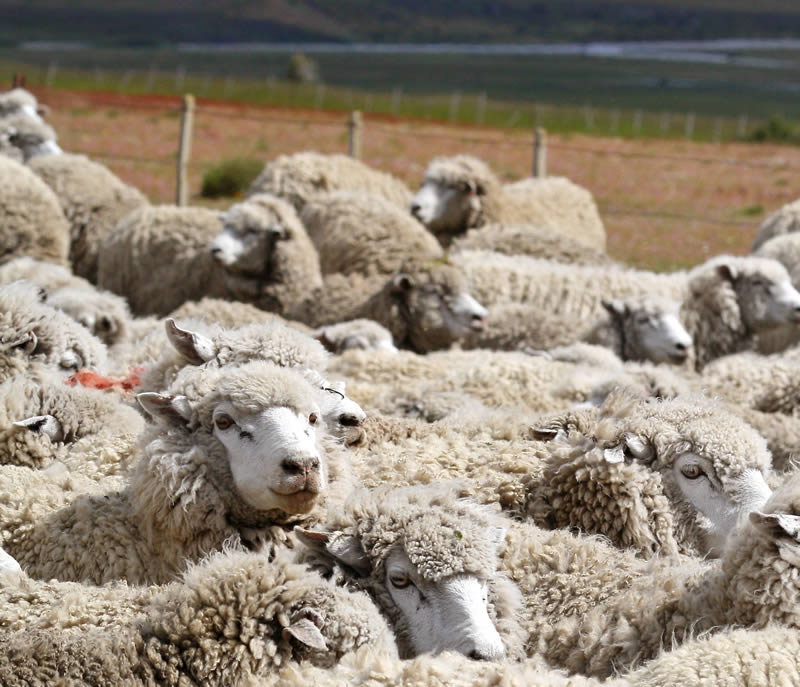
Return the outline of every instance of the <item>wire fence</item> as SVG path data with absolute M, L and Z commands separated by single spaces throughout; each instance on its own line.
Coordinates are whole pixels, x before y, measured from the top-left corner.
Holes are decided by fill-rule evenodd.
M 607 222 L 621 219 L 690 224 L 694 227 L 706 225 L 706 234 L 723 228 L 755 230 L 767 209 L 792 199 L 791 177 L 800 167 L 800 151 L 786 146 L 777 153 L 772 148 L 738 144 L 735 156 L 724 145 L 696 144 L 690 152 L 671 152 L 662 145 L 643 150 L 644 144 L 621 139 L 553 136 L 537 149 L 533 130 L 466 127 L 373 115 L 360 118 L 357 127 L 348 113 L 249 107 L 203 101 L 194 106 L 194 130 L 190 132 L 191 156 L 182 155 L 179 144 L 181 123 L 187 112 L 181 98 L 163 98 L 157 102 L 138 102 L 133 96 L 113 97 L 83 94 L 80 106 L 66 104 L 64 122 L 73 114 L 65 147 L 120 167 L 120 174 L 161 202 L 174 199 L 180 170 L 189 176 L 183 183 L 196 203 L 204 172 L 225 157 L 250 157 L 265 161 L 281 154 L 313 149 L 324 153 L 362 151 L 361 158 L 372 166 L 394 173 L 413 186 L 419 183 L 429 160 L 437 154 L 471 153 L 483 159 L 507 181 L 526 177 L 537 169 L 545 173 L 542 156 L 547 160 L 546 173 L 564 175 L 592 191 Z M 96 144 L 98 123 L 119 133 L 108 146 Z M 135 116 L 148 121 L 144 134 L 122 135 Z M 58 97 L 52 102 L 56 127 L 61 137 Z M 744 170 L 750 170 L 749 179 L 768 178 L 764 184 L 743 181 Z M 724 195 L 734 199 L 731 207 L 719 202 Z M 710 250 L 699 244 L 699 260 Z M 158 192 L 150 184 L 159 180 Z M 105 110 L 106 122 L 97 113 Z M 700 171 L 689 175 L 690 166 Z M 718 149 L 720 155 L 704 154 Z M 81 114 L 88 119 L 81 127 Z M 48 93 L 40 94 L 46 103 Z

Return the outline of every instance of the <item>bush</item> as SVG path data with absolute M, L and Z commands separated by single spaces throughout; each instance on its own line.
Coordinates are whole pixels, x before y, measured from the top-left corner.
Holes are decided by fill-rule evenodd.
M 797 131 L 795 126 L 789 121 L 779 116 L 772 116 L 769 120 L 752 131 L 748 137 L 748 140 L 756 142 L 792 142 L 796 143 L 800 142 L 800 136 Z
M 287 75 L 288 80 L 298 83 L 313 83 L 319 81 L 319 70 L 316 61 L 301 53 L 296 53 L 291 56 L 288 68 Z
M 263 162 L 254 159 L 244 158 L 234 158 L 225 160 L 208 169 L 204 174 L 201 195 L 206 198 L 215 198 L 225 196 L 240 196 L 249 186 L 262 170 Z

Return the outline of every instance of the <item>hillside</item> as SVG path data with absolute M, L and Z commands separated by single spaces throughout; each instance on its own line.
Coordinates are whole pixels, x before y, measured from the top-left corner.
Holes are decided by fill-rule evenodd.
M 756 5 L 748 0 L 654 0 L 634 2 L 627 0 L 327 0 L 219 0 L 213 4 L 202 0 L 120 0 L 110 3 L 97 0 L 0 0 L 0 11 L 5 19 L 0 26 L 0 42 L 7 44 L 32 40 L 83 40 L 109 44 L 150 45 L 168 41 L 313 41 L 500 42 L 658 39 L 695 39 L 734 36 L 759 37 L 790 37 L 800 32 L 800 4 L 792 0 L 764 0 Z

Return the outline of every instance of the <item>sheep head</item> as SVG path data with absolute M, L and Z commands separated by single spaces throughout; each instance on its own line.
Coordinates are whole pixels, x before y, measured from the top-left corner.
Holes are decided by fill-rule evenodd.
M 451 484 L 401 489 L 383 489 L 351 495 L 343 512 L 328 519 L 325 531 L 295 529 L 297 536 L 310 550 L 308 558 L 346 581 L 367 591 L 375 600 L 395 631 L 401 656 L 410 657 L 427 652 L 456 651 L 476 659 L 499 659 L 506 656 L 518 657 L 522 646 L 522 632 L 515 618 L 521 599 L 516 587 L 497 572 L 498 552 L 505 538 L 504 521 L 473 504 L 457 499 Z

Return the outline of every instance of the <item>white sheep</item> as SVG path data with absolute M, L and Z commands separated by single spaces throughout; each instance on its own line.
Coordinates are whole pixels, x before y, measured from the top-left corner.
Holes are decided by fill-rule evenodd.
M 6 92 L 0 93 L 0 117 L 5 117 L 17 113 L 22 113 L 34 120 L 41 121 L 41 114 L 46 114 L 48 107 L 39 104 L 36 97 L 29 91 L 23 88 L 18 87 Z
M 219 214 L 207 208 L 166 206 L 143 206 L 127 214 L 104 240 L 100 249 L 97 265 L 97 282 L 99 287 L 125 297 L 135 315 L 155 314 L 163 316 L 187 301 L 199 299 L 205 295 L 222 297 L 227 294 L 225 272 L 212 257 L 208 248 L 221 226 Z
M 326 349 L 335 354 L 340 354 L 347 350 L 379 350 L 394 353 L 398 350 L 394 344 L 392 334 L 387 328 L 372 320 L 361 318 L 321 327 L 315 330 L 313 334 L 316 339 L 321 342 Z
M 0 381 L 43 365 L 65 376 L 71 375 L 83 368 L 104 372 L 107 364 L 107 351 L 105 345 L 85 328 L 64 313 L 41 301 L 43 295 L 35 285 L 21 281 L 0 286 Z
M 755 253 L 763 244 L 777 236 L 785 234 L 789 234 L 800 230 L 800 199 L 783 206 L 768 216 L 760 226 L 753 243 L 752 249 Z
M 61 150 L 56 141 L 57 137 L 54 129 L 40 119 L 34 120 L 25 113 L 19 112 L 14 114 L 0 118 L 0 154 L 24 162 L 31 161 L 37 157 L 43 155 L 60 154 Z
M 305 204 L 300 217 L 319 255 L 322 274 L 336 273 L 393 274 L 411 256 L 422 261 L 441 259 L 444 253 L 435 238 L 408 212 L 387 200 L 366 194 L 360 190 L 317 194 Z
M 14 257 L 25 255 L 61 265 L 67 265 L 70 239 L 69 226 L 57 198 L 50 188 L 27 167 L 8 157 L 0 155 L 0 236 L 2 247 L 0 261 L 4 262 Z
M 601 251 L 605 251 L 606 233 L 591 194 L 563 177 L 524 180 L 504 187 L 492 170 L 483 161 L 468 155 L 458 155 L 453 157 L 437 157 L 430 162 L 422 185 L 411 202 L 411 211 L 425 226 L 445 243 L 449 243 L 449 238 L 463 233 L 468 229 L 494 223 L 524 225 L 531 225 L 570 237 Z
M 261 173 L 253 182 L 247 192 L 248 197 L 262 193 L 270 193 L 283 198 L 293 205 L 297 213 L 301 212 L 306 203 L 317 193 L 344 190 L 354 191 L 380 197 L 404 209 L 408 209 L 412 194 L 404 183 L 389 174 L 372 169 L 362 162 L 351 157 L 340 154 L 327 155 L 315 152 L 303 152 L 290 155 L 279 156 L 267 164 Z
M 27 257 L 19 257 L 0 265 L 0 285 L 23 279 L 39 286 L 46 292 L 46 300 L 48 304 L 64 312 L 88 329 L 105 343 L 110 346 L 127 338 L 131 316 L 125 299 L 115 294 L 97 289 L 87 280 L 74 275 L 64 267 Z
M 389 277 L 377 275 L 368 278 L 358 274 L 344 275 L 328 275 L 323 285 L 301 301 L 289 314 L 291 318 L 317 328 L 345 321 L 364 318 L 374 320 L 389 330 L 397 347 L 423 352 L 449 347 L 472 331 L 485 327 L 486 309 L 470 295 L 468 282 L 460 269 L 446 263 L 420 263 L 409 259 L 400 271 Z
M 136 583 L 158 583 L 172 580 L 189 562 L 198 560 L 231 538 L 262 549 L 267 554 L 287 545 L 294 524 L 314 522 L 328 499 L 345 498 L 349 490 L 349 469 L 345 452 L 325 436 L 314 391 L 298 372 L 260 361 L 211 371 L 190 368 L 185 380 L 178 376 L 171 392 L 140 394 L 139 401 L 157 421 L 149 426 L 140 438 L 137 463 L 124 483 L 96 484 L 87 493 L 71 501 L 54 489 L 28 488 L 28 483 L 41 485 L 43 477 L 37 472 L 4 465 L 0 488 L 0 526 L 4 532 L 3 547 L 18 560 L 29 575 L 42 579 L 81 580 L 101 584 L 117 578 Z
M 260 309 L 253 304 L 216 298 L 205 297 L 198 301 L 189 301 L 169 313 L 168 317 L 179 321 L 192 320 L 220 326 L 224 328 L 234 328 L 254 324 L 267 324 L 275 322 L 279 322 L 309 334 L 313 332 L 311 328 L 298 322 L 287 320 L 279 315 Z
M 104 166 L 82 155 L 68 154 L 52 155 L 39 155 L 29 161 L 29 166 L 54 192 L 70 225 L 70 260 L 74 273 L 94 283 L 97 279 L 97 262 L 102 242 L 115 228 L 118 222 L 130 212 L 149 203 L 144 195 L 137 189 L 125 183 Z

